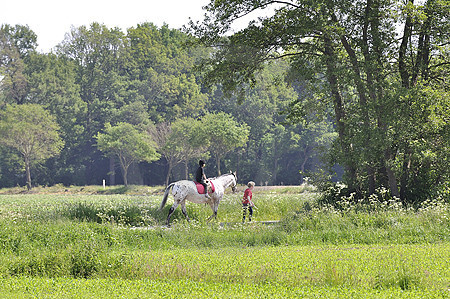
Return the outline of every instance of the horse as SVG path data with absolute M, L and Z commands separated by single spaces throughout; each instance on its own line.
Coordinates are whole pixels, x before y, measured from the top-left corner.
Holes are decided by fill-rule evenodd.
M 190 221 L 186 209 L 186 200 L 199 204 L 208 203 L 214 213 L 206 220 L 209 221 L 213 218 L 217 218 L 217 213 L 219 204 L 223 197 L 226 188 L 231 187 L 234 193 L 236 190 L 237 179 L 235 173 L 228 173 L 230 174 L 225 174 L 218 177 L 209 179 L 213 184 L 215 188 L 214 192 L 210 193 L 209 192 L 210 200 L 203 194 L 199 194 L 195 184 L 193 181 L 183 180 L 172 183 L 167 186 L 159 210 L 162 210 L 167 201 L 170 190 L 172 187 L 172 194 L 174 198 L 174 203 L 170 209 L 167 218 L 167 225 L 170 226 L 170 217 L 178 206 L 181 205 L 182 212 L 188 221 Z

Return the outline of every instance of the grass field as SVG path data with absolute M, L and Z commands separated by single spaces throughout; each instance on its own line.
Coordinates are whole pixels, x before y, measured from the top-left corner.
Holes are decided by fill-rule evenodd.
M 210 224 L 204 221 L 212 212 L 207 206 L 188 203 L 188 213 L 193 220 L 188 224 L 179 210 L 173 215 L 174 223 L 170 229 L 162 225 L 172 202 L 171 197 L 164 211 L 158 211 L 162 188 L 103 189 L 98 186 L 67 190 L 41 189 L 35 195 L 0 189 L 0 291 L 1 298 L 272 298 L 450 298 L 450 209 L 448 204 L 430 202 L 420 210 L 404 210 L 393 204 L 373 203 L 366 209 L 348 207 L 345 211 L 337 211 L 329 207 L 321 207 L 316 204 L 317 194 L 306 188 L 257 189 L 254 193 L 254 200 L 257 206 L 252 224 L 241 224 L 240 194 L 227 193 L 219 208 L 219 220 Z M 278 220 L 276 224 L 266 225 L 261 221 Z

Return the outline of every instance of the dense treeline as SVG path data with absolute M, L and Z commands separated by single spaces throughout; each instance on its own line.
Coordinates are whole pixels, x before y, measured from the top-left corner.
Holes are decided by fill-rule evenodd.
M 199 158 L 208 159 L 206 172 L 210 176 L 236 169 L 241 183 L 251 179 L 260 184 L 300 184 L 308 174 L 316 185 L 326 190 L 324 202 L 335 203 L 343 197 L 354 200 L 399 198 L 406 207 L 430 199 L 450 199 L 450 59 L 450 2 L 446 0 L 428 0 L 417 3 L 411 0 L 311 1 L 230 0 L 209 2 L 203 22 L 192 23 L 183 31 L 157 27 L 150 23 L 139 24 L 125 33 L 96 23 L 72 29 L 53 54 L 36 53 L 36 36 L 28 27 L 3 25 L 0 32 L 1 54 L 1 77 L 0 103 L 2 111 L 0 171 L 2 187 L 27 183 L 30 189 L 29 168 L 35 184 L 97 184 L 106 178 L 109 183 L 160 184 L 190 176 Z M 54 120 L 36 138 L 25 140 L 27 123 L 43 124 L 48 112 Z M 240 31 L 230 32 L 234 21 L 255 11 L 263 11 L 262 16 Z M 10 105 L 36 104 L 44 110 L 27 106 L 35 118 L 21 118 Z M 344 185 L 330 184 L 333 172 L 342 168 Z M 61 140 L 51 137 L 55 130 L 61 133 Z M 32 145 L 44 143 L 52 145 L 45 147 Z
M 211 49 L 187 46 L 191 38 L 181 31 L 144 23 L 129 29 L 126 34 L 117 29 L 94 23 L 87 27 L 72 28 L 64 40 L 50 53 L 36 52 L 37 36 L 25 25 L 2 25 L 0 32 L 0 98 L 2 143 L 0 141 L 0 187 L 23 185 L 49 185 L 60 183 L 67 185 L 101 184 L 104 178 L 108 184 L 163 184 L 190 176 L 199 158 L 208 160 L 206 172 L 210 177 L 230 170 L 237 171 L 241 182 L 251 179 L 264 184 L 300 184 L 304 173 L 317 167 L 321 151 L 329 146 L 335 137 L 331 123 L 323 122 L 307 127 L 301 124 L 288 124 L 282 112 L 298 97 L 298 93 L 280 80 L 288 65 L 280 61 L 261 70 L 258 75 L 259 81 L 246 95 L 246 102 L 241 106 L 235 97 L 225 97 L 220 85 L 205 88 L 201 73 L 193 69 L 197 62 L 211 54 Z M 59 139 L 51 139 L 47 134 L 59 132 Z M 44 125 L 47 118 L 53 124 Z M 43 151 L 42 144 L 50 145 Z

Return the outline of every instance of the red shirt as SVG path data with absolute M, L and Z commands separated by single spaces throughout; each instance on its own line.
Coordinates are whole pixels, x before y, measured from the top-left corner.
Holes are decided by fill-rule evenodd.
M 247 188 L 244 193 L 243 199 L 242 203 L 244 204 L 248 204 L 251 202 L 248 199 L 249 196 L 251 201 L 252 197 L 252 192 L 250 188 Z

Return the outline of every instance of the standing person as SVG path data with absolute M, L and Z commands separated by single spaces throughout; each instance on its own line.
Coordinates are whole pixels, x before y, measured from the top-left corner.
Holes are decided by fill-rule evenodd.
M 208 194 L 207 186 L 206 182 L 207 178 L 204 171 L 205 164 L 206 163 L 202 160 L 199 161 L 199 166 L 197 169 L 195 177 L 196 182 L 197 182 L 203 185 L 205 190 L 205 197 L 210 200 L 210 196 Z
M 248 218 L 250 223 L 251 221 L 253 212 L 253 208 L 254 204 L 252 201 L 252 191 L 255 185 L 256 184 L 252 181 L 249 181 L 247 185 L 248 188 L 244 191 L 244 195 L 242 200 L 243 208 L 243 223 L 245 222 L 245 218 L 247 213 L 247 207 L 249 211 L 249 216 Z

